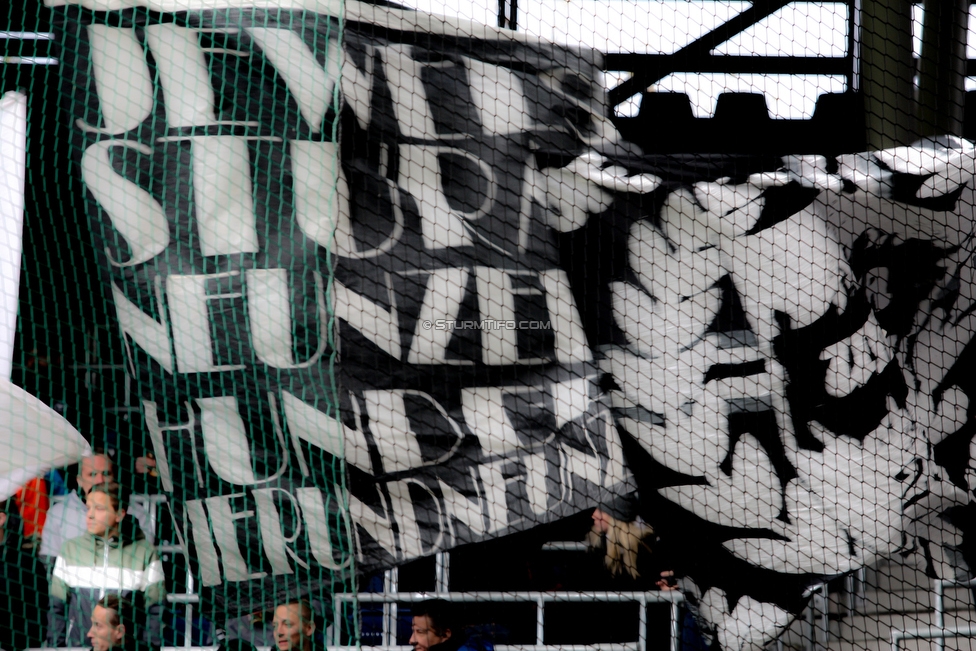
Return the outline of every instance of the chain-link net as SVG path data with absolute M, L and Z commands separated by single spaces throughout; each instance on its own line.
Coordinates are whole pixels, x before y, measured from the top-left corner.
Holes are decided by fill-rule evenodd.
M 741 650 L 772 646 L 814 650 L 972 649 L 976 550 L 971 391 L 976 153 L 968 112 L 968 3 L 579 0 L 385 3 L 348 0 L 56 0 L 0 10 L 3 82 L 0 124 L 0 401 L 0 649 L 158 647 L 302 650 L 353 647 L 454 651 L 581 649 Z

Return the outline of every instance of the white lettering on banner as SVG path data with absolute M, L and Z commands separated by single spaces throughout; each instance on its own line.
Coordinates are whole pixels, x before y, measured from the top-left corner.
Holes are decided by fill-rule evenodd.
M 417 480 L 407 479 L 406 480 L 391 482 L 386 485 L 390 496 L 392 512 L 396 515 L 398 528 L 399 544 L 402 559 L 418 558 L 426 554 L 436 551 L 443 543 L 443 525 L 439 526 L 432 533 L 436 532 L 436 536 L 429 545 L 425 545 L 416 513 L 413 500 L 410 495 L 409 486 L 414 486 L 420 491 L 425 492 L 438 511 L 438 523 L 443 522 L 443 513 L 440 508 L 440 504 L 433 492 L 427 485 Z
M 145 27 L 146 40 L 153 55 L 162 88 L 167 127 L 173 129 L 216 124 L 215 99 L 209 69 L 196 30 L 171 24 L 156 24 Z
M 169 373 L 174 372 L 174 363 L 170 348 L 170 340 L 167 330 L 165 309 L 162 290 L 162 279 L 158 276 L 154 281 L 154 288 L 158 305 L 163 319 L 162 323 L 157 322 L 129 300 L 113 282 L 112 287 L 113 297 L 120 329 L 122 332 L 134 376 L 134 358 L 128 343 L 130 338 L 137 344 Z
M 428 64 L 418 62 L 410 56 L 413 47 L 406 44 L 394 44 L 379 49 L 385 64 L 385 74 L 392 97 L 392 103 L 401 132 L 408 139 L 429 140 L 436 130 L 422 77 L 422 71 Z
M 591 404 L 590 393 L 593 383 L 588 377 L 580 377 L 565 382 L 555 383 L 550 387 L 553 399 L 553 410 L 555 417 L 555 429 L 560 429 L 567 423 L 584 416 Z
M 456 491 L 442 480 L 438 480 L 438 486 L 442 496 L 445 513 L 445 519 L 452 542 L 458 539 L 455 529 L 455 521 L 461 522 L 470 529 L 473 535 L 480 536 L 487 533 L 486 524 L 486 516 L 484 512 L 484 502 L 481 495 L 476 494 L 475 499 L 466 499 L 460 492 Z
M 280 461 L 278 469 L 272 474 L 260 479 L 254 474 L 250 445 L 250 441 L 244 420 L 240 415 L 238 400 L 234 397 L 224 397 L 199 398 L 194 401 L 201 410 L 200 420 L 205 452 L 209 465 L 221 479 L 238 485 L 250 485 L 270 482 L 280 477 L 286 471 L 288 460 L 288 450 L 277 414 L 277 402 L 274 395 L 269 393 L 273 429 L 279 446 Z
M 326 61 L 324 69 L 300 34 L 288 29 L 249 27 L 248 31 L 282 79 L 299 106 L 300 113 L 316 135 L 322 132 L 326 111 L 333 102 L 336 82 L 339 78 L 342 65 L 342 51 L 337 41 L 330 39 L 326 49 Z
M 186 409 L 190 419 L 185 423 L 168 424 L 164 425 L 159 422 L 155 403 L 148 401 L 143 401 L 142 403 L 145 420 L 151 436 L 157 458 L 165 459 L 168 466 L 168 459 L 163 434 L 167 432 L 180 432 L 182 436 L 192 439 L 196 426 L 196 420 L 190 403 L 186 403 Z M 198 486 L 202 488 L 204 483 L 203 469 L 198 458 L 197 449 L 195 443 L 190 446 L 191 455 Z M 172 492 L 172 482 L 170 482 L 169 492 Z
M 398 317 L 394 292 L 389 274 L 384 273 L 390 306 L 387 310 L 365 297 L 354 292 L 337 280 L 333 284 L 334 313 L 389 355 L 399 360 L 401 356 L 401 347 Z
M 517 322 L 515 296 L 544 296 L 555 338 L 555 360 L 572 363 L 589 360 L 589 351 L 565 273 L 560 270 L 546 270 L 537 275 L 512 273 L 492 267 L 475 267 L 477 298 L 482 319 L 505 323 Z M 291 304 L 285 270 L 255 269 L 245 271 L 250 342 L 259 360 L 276 368 L 307 368 L 321 361 L 328 339 L 328 318 L 324 278 L 315 271 L 317 316 L 319 323 L 317 349 L 308 360 L 295 361 L 291 333 Z M 166 280 L 166 307 L 162 311 L 171 328 L 176 367 L 181 374 L 243 369 L 241 364 L 215 364 L 209 302 L 243 298 L 241 292 L 207 293 L 207 283 L 237 276 L 238 272 L 204 275 L 169 275 Z M 429 323 L 455 322 L 466 291 L 470 269 L 450 268 L 430 271 L 407 359 L 410 364 L 468 365 L 474 361 L 447 359 L 447 348 L 454 333 L 451 328 L 430 328 Z M 336 281 L 333 288 L 334 314 L 396 360 L 402 356 L 399 313 L 391 275 L 385 272 L 389 308 L 381 306 Z M 174 367 L 166 325 L 149 317 L 115 288 L 115 302 L 122 330 L 171 373 Z M 495 328 L 481 331 L 482 363 L 494 365 L 547 363 L 547 357 L 519 358 L 516 328 Z M 516 281 L 516 276 L 540 279 L 542 290 Z
M 338 563 L 335 559 L 331 538 L 334 531 L 329 524 L 327 516 L 328 510 L 323 500 L 323 493 L 320 488 L 296 488 L 297 498 L 302 510 L 312 556 L 320 566 L 330 570 L 341 570 L 349 566 L 352 561 L 351 555 Z M 348 521 L 344 516 L 341 523 L 347 527 L 340 526 L 340 538 L 351 540 L 351 532 L 347 531 Z M 346 493 L 340 486 L 334 486 L 334 496 L 330 496 L 325 499 L 336 499 Z
M 225 397 L 199 398 L 195 400 L 201 411 L 200 419 L 206 457 L 210 466 L 218 477 L 233 484 L 242 485 L 258 484 L 258 479 L 254 474 L 251 461 L 250 445 L 245 424 L 238 411 L 238 403 L 236 397 Z
M 247 142 L 244 138 L 232 136 L 201 136 L 187 138 L 191 143 L 193 192 L 196 223 L 201 252 L 205 256 L 228 255 L 259 252 L 259 245 L 254 208 L 250 161 Z
M 550 499 L 557 501 L 562 499 L 562 495 L 551 496 L 549 490 L 549 479 L 548 474 L 550 465 L 547 461 L 544 452 L 525 455 L 522 460 L 525 465 L 525 481 L 524 485 L 529 506 L 533 513 L 538 516 L 544 515 L 551 508 Z
M 256 511 L 248 510 L 233 512 L 230 502 L 232 499 L 246 497 L 244 493 L 207 497 L 203 501 L 206 505 L 210 520 L 214 539 L 220 551 L 220 556 L 226 581 L 244 581 L 266 577 L 266 572 L 250 572 L 239 545 L 236 522 L 243 519 L 254 517 Z
M 482 464 L 477 468 L 484 491 L 484 497 L 488 519 L 488 528 L 486 532 L 490 534 L 501 531 L 509 525 L 509 510 L 507 506 L 507 495 L 517 489 L 523 478 L 519 476 L 505 477 L 503 469 L 513 462 L 509 459 L 501 459 Z
M 614 438 L 607 441 L 609 461 L 604 465 L 594 439 L 587 438 L 588 449 L 581 450 L 559 443 L 553 461 L 540 449 L 533 453 L 494 459 L 469 470 L 473 478 L 473 493 L 470 497 L 438 477 L 432 486 L 419 479 L 403 479 L 376 486 L 376 504 L 368 504 L 335 484 L 337 517 L 353 525 L 358 560 L 365 560 L 366 535 L 398 563 L 500 531 L 514 524 L 508 506 L 514 501 L 522 503 L 539 516 L 573 500 L 574 476 L 605 488 L 626 478 L 619 444 Z M 187 510 L 205 584 L 214 586 L 221 581 L 214 542 L 220 551 L 225 581 L 244 581 L 265 575 L 248 566 L 239 546 L 237 522 L 255 516 L 271 574 L 288 574 L 294 572 L 293 562 L 306 568 L 310 559 L 329 569 L 343 569 L 350 559 L 336 560 L 330 532 L 328 513 L 320 487 L 295 488 L 293 494 L 276 486 L 232 495 L 216 496 L 204 499 L 211 524 L 199 503 L 187 502 Z M 229 471 L 230 457 L 225 458 L 219 471 L 211 462 L 211 467 L 223 480 L 245 482 L 251 478 L 249 455 L 236 460 L 237 471 Z M 285 533 L 275 496 L 281 495 L 279 501 L 299 515 L 293 532 Z M 205 422 L 208 412 L 237 410 L 227 398 L 218 405 L 201 405 Z M 232 511 L 232 500 L 249 495 L 253 499 L 254 510 Z M 302 558 L 296 549 L 304 523 L 311 559 Z M 286 414 L 303 403 L 293 396 L 283 396 Z M 407 392 L 386 395 L 386 405 L 401 401 Z M 415 440 L 411 463 L 424 463 Z M 419 520 L 415 498 L 420 499 L 427 517 Z M 457 525 L 463 524 L 471 534 L 460 535 Z M 342 513 L 343 503 L 348 503 L 348 522 Z M 402 429 L 413 437 L 408 421 Z M 222 444 L 229 449 L 236 444 L 227 440 Z M 336 445 L 333 441 L 325 451 L 332 453 Z M 381 401 L 375 394 L 367 405 Z M 498 387 L 480 388 L 480 392 L 493 391 Z M 513 387 L 512 395 L 525 388 Z M 505 411 L 499 399 L 498 411 Z
M 302 474 L 307 478 L 310 474 L 309 467 L 298 441 L 304 441 L 370 474 L 375 474 L 369 455 L 369 447 L 364 434 L 353 427 L 347 427 L 338 420 L 320 411 L 287 391 L 281 391 L 281 400 L 289 432 Z M 358 412 L 358 403 L 353 396 L 353 410 Z M 356 417 L 355 422 L 361 422 Z
M 166 448 L 166 443 L 163 437 L 163 432 L 184 429 L 193 430 L 193 412 L 189 409 L 191 421 L 190 425 L 164 426 L 159 423 L 156 405 L 150 401 L 142 401 L 142 405 L 145 424 L 149 432 L 154 454 L 156 461 L 156 468 L 165 492 L 173 493 L 174 485 Z M 195 454 L 194 456 L 195 467 L 197 460 Z M 197 467 L 197 474 L 200 474 Z
M 274 487 L 251 490 L 255 503 L 264 551 L 271 565 L 273 575 L 292 574 L 293 570 L 288 559 L 289 556 L 302 568 L 309 569 L 308 563 L 301 559 L 289 545 L 294 543 L 301 533 L 301 518 L 295 518 L 296 526 L 290 536 L 285 537 L 274 498 L 276 494 L 287 500 L 291 508 L 297 513 L 301 512 L 296 498 L 289 491 Z
M 116 135 L 133 130 L 150 117 L 154 104 L 152 79 L 147 65 L 143 46 L 138 42 L 133 29 L 120 29 L 102 25 L 92 24 L 87 27 L 93 76 L 96 82 L 99 99 L 99 110 L 104 127 L 98 127 L 84 123 L 80 117 L 75 124 L 84 131 Z
M 475 268 L 480 316 L 484 319 L 492 319 L 498 321 L 516 321 L 515 295 L 543 295 L 542 291 L 529 287 L 520 287 L 516 285 L 514 275 L 498 268 L 480 266 Z M 517 339 L 518 332 L 513 329 L 488 329 L 481 332 L 482 348 L 482 363 L 490 365 L 501 365 L 523 363 L 542 363 L 543 359 L 520 360 L 518 352 Z
M 481 125 L 486 132 L 492 134 L 517 134 L 529 132 L 533 127 L 530 110 L 522 90 L 522 83 L 511 69 L 465 57 L 464 61 L 467 68 L 469 85 L 472 99 L 479 112 Z
M 358 560 L 365 558 L 359 527 L 363 529 L 378 546 L 396 560 L 401 558 L 398 552 L 395 534 L 393 528 L 394 520 L 385 514 L 390 512 L 384 495 L 377 486 L 376 492 L 378 496 L 383 513 L 378 513 L 365 503 L 350 493 L 346 494 L 350 517 L 353 523 L 354 538 L 356 546 L 356 555 Z
M 590 361 L 592 356 L 575 302 L 567 273 L 561 269 L 549 269 L 540 273 L 545 292 L 547 308 L 552 322 L 552 328 L 555 338 L 556 361 L 566 363 Z
M 303 559 L 293 546 L 302 538 L 303 524 L 312 558 L 322 567 L 332 570 L 345 569 L 352 561 L 351 555 L 337 562 L 331 539 L 337 533 L 330 529 L 321 489 L 315 487 L 295 488 L 295 494 L 281 488 L 269 487 L 249 490 L 256 510 L 232 511 L 230 500 L 245 497 L 244 493 L 211 497 L 200 500 L 190 500 L 185 503 L 201 578 L 205 586 L 219 585 L 224 581 L 244 581 L 267 576 L 266 572 L 252 570 L 241 550 L 238 535 L 238 522 L 255 516 L 260 534 L 260 543 L 273 575 L 294 574 L 293 562 L 303 569 L 310 569 L 309 559 Z M 281 514 L 275 500 L 276 495 L 298 516 L 295 520 L 295 530 L 286 535 L 283 529 Z M 337 485 L 333 487 L 337 495 L 345 495 L 345 489 Z M 342 522 L 348 524 L 344 516 Z
M 318 272 L 314 272 L 316 312 L 315 317 L 318 322 L 318 340 L 316 350 L 307 360 L 299 362 L 294 357 L 292 334 L 292 304 L 286 269 L 249 269 L 244 272 L 248 311 L 248 328 L 255 353 L 262 362 L 276 368 L 285 369 L 307 368 L 317 363 L 325 351 L 328 343 L 329 316 L 325 293 L 325 281 Z
M 447 348 L 453 335 L 450 329 L 441 329 L 425 328 L 423 324 L 445 320 L 455 322 L 468 284 L 469 270 L 465 268 L 446 268 L 431 271 L 428 280 L 423 301 L 412 339 L 407 361 L 411 364 L 472 365 L 475 360 L 451 360 L 446 357 Z
M 354 257 L 364 254 L 358 253 L 352 230 L 349 209 L 349 188 L 339 161 L 337 142 L 290 141 L 289 145 L 290 163 L 294 187 L 295 219 L 301 231 L 320 246 L 329 250 L 335 249 L 341 256 Z
M 366 46 L 366 68 L 363 72 L 347 56 L 343 64 L 340 85 L 344 103 L 353 110 L 361 129 L 365 130 L 369 127 L 374 74 L 374 67 L 376 63 L 376 52 L 372 46 Z
M 403 144 L 399 146 L 400 157 L 398 183 L 408 193 L 416 199 L 422 218 L 422 231 L 426 248 L 432 250 L 473 245 L 473 239 L 465 222 L 465 218 L 476 219 L 485 215 L 490 208 L 494 194 L 494 180 L 490 168 L 471 154 L 459 149 L 446 147 Z M 470 213 L 463 213 L 451 207 L 444 191 L 443 172 L 439 158 L 439 154 L 452 154 L 465 157 L 476 163 L 488 179 L 489 193 L 482 205 Z
M 200 373 L 239 370 L 246 367 L 242 364 L 215 364 L 208 303 L 212 301 L 243 298 L 240 292 L 208 294 L 207 281 L 238 277 L 238 271 L 206 275 L 182 275 L 172 274 L 166 277 L 166 292 L 173 339 L 173 343 L 178 369 L 180 373 Z
M 382 472 L 389 473 L 412 469 L 443 462 L 451 456 L 463 438 L 463 432 L 461 428 L 435 399 L 426 393 L 414 390 L 395 389 L 387 390 L 364 391 L 363 394 L 372 434 L 383 463 Z M 411 423 L 408 417 L 404 400 L 406 396 L 422 399 L 436 410 L 444 423 L 450 426 L 457 438 L 455 445 L 440 458 L 425 460 L 421 453 L 417 435 L 414 431 L 416 424 L 431 426 L 431 423 Z
M 219 561 L 210 531 L 209 520 L 205 511 L 202 500 L 186 500 L 185 505 L 191 526 L 193 545 L 201 579 L 204 586 L 212 586 L 221 584 L 221 573 Z
M 566 274 L 561 270 L 548 270 L 537 273 L 512 273 L 499 268 L 478 266 L 473 268 L 481 321 L 518 322 L 515 301 L 516 296 L 544 296 L 555 338 L 555 356 L 557 361 L 571 363 L 588 361 L 591 357 Z M 420 312 L 416 323 L 407 361 L 413 364 L 428 364 L 453 365 L 474 364 L 474 360 L 447 359 L 446 352 L 454 332 L 452 328 L 431 328 L 430 324 L 455 322 L 468 285 L 469 269 L 448 268 L 430 271 Z M 482 363 L 491 365 L 534 364 L 547 363 L 547 358 L 519 358 L 517 332 L 515 328 L 486 328 L 481 333 Z M 516 281 L 518 276 L 526 280 L 539 279 L 542 290 Z M 384 319 L 383 326 L 394 324 Z
M 465 422 L 473 433 L 478 437 L 483 453 L 488 456 L 499 456 L 510 455 L 518 451 L 523 445 L 510 421 L 504 402 L 505 396 L 524 392 L 523 388 L 506 386 L 464 388 L 461 392 L 461 404 Z
M 149 147 L 133 141 L 121 140 L 105 140 L 93 144 L 86 148 L 82 158 L 82 180 L 98 204 L 110 219 L 113 227 L 124 239 L 130 250 L 129 261 L 123 262 L 114 260 L 110 251 L 105 251 L 110 263 L 116 266 L 133 266 L 150 260 L 164 251 L 170 243 L 169 222 L 163 209 L 146 190 L 119 174 L 112 165 L 110 157 L 111 149 L 115 147 L 131 149 L 150 156 L 153 152 Z

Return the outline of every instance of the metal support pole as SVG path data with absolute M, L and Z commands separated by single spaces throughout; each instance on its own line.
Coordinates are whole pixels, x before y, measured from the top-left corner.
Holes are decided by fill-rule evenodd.
M 189 601 L 185 606 L 185 627 L 184 632 L 185 634 L 184 647 L 192 647 L 193 613 L 193 603 Z M 194 595 L 194 583 L 192 571 L 188 568 L 187 573 L 187 595 Z
M 383 626 L 382 635 L 383 645 L 388 646 L 392 646 L 396 644 L 397 624 L 397 612 L 398 608 L 396 602 L 386 602 L 383 606 Z M 384 572 L 384 592 L 388 594 L 393 594 L 398 592 L 398 568 L 393 568 Z
M 544 642 L 544 598 L 540 595 L 536 601 L 537 612 L 536 615 L 536 644 L 541 646 Z
M 435 556 L 435 592 L 440 593 L 444 593 L 449 592 L 450 554 L 445 552 L 438 552 Z
M 938 628 L 944 628 L 944 611 L 945 607 L 944 600 L 944 582 L 941 580 L 936 580 L 934 585 L 935 601 L 935 626 Z M 938 651 L 945 651 L 945 638 L 937 638 L 937 647 Z
M 670 651 L 679 651 L 680 645 L 680 628 L 681 624 L 680 611 L 680 605 L 676 602 L 672 602 L 670 609 Z M 647 610 L 647 602 L 642 602 L 642 633 L 646 642 Z

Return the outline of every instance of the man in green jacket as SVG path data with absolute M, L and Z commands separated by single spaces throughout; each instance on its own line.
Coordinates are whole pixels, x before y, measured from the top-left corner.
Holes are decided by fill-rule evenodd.
M 51 582 L 47 640 L 49 646 L 83 647 L 87 634 L 92 626 L 92 615 L 98 601 L 110 593 L 132 601 L 138 613 L 146 615 L 144 642 L 160 647 L 162 640 L 162 615 L 166 592 L 162 563 L 154 547 L 147 541 L 138 528 L 127 526 L 125 496 L 118 483 L 111 482 L 93 486 L 87 501 L 87 533 L 64 544 L 56 560 Z

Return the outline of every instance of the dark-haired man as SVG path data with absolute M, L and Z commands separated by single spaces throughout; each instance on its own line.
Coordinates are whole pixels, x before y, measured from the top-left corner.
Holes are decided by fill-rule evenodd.
M 280 651 L 311 651 L 313 638 L 316 628 L 310 603 L 306 600 L 296 600 L 279 604 L 275 609 L 274 613 L 273 628 L 276 648 Z
M 108 594 L 99 600 L 92 613 L 91 626 L 86 636 L 91 642 L 93 651 L 109 651 L 113 649 L 121 650 L 126 649 L 131 650 L 136 647 L 133 610 L 132 604 L 126 599 L 114 594 Z
M 463 630 L 453 604 L 443 599 L 431 599 L 416 604 L 413 608 L 412 634 L 409 640 L 415 651 L 491 651 L 491 645 L 484 644 L 480 638 L 468 637 Z

